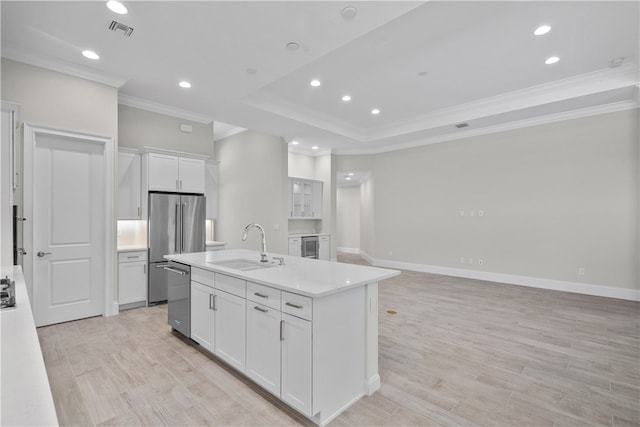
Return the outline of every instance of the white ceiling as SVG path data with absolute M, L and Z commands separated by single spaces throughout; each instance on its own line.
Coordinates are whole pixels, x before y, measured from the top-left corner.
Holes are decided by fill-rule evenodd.
M 378 152 L 566 118 L 636 107 L 638 103 L 639 1 L 494 1 L 432 1 L 426 2 L 366 1 L 228 1 L 127 1 L 128 15 L 117 15 L 106 9 L 104 1 L 1 1 L 2 26 L 2 56 L 120 87 L 120 102 L 207 123 L 213 120 L 216 139 L 249 128 L 300 141 L 295 151 L 308 152 L 313 144 L 319 147 L 318 152 L 351 153 Z M 134 28 L 130 38 L 106 29 L 113 19 Z M 340 11 L 348 5 L 358 9 L 355 19 L 345 20 Z M 536 37 L 531 32 L 543 23 L 553 27 L 548 34 Z M 101 58 L 94 62 L 80 55 L 83 48 L 96 51 Z M 176 85 L 181 80 L 191 81 L 192 89 L 184 90 Z M 545 66 L 544 59 L 559 55 L 560 62 Z M 285 48 L 290 41 L 300 44 L 296 52 Z M 315 77 L 323 83 L 315 89 L 308 84 Z M 340 99 L 346 92 L 353 97 L 348 104 Z M 615 58 L 623 58 L 621 66 L 610 66 Z M 379 108 L 382 114 L 371 116 L 371 108 Z M 468 128 L 455 128 L 461 122 L 469 123 Z

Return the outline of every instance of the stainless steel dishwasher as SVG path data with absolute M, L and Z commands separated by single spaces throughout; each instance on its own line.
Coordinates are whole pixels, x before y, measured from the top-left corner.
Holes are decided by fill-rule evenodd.
M 168 323 L 173 329 L 190 338 L 190 266 L 171 261 L 167 265 L 163 267 L 167 273 Z

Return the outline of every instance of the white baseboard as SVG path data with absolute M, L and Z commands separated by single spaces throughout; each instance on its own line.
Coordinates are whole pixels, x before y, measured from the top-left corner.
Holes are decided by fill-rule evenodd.
M 369 396 L 370 396 L 381 387 L 381 380 L 379 374 L 376 374 L 367 381 L 365 393 Z
M 360 255 L 374 266 L 406 270 L 466 278 L 537 288 L 620 299 L 635 301 L 640 301 L 640 290 L 608 286 L 533 277 L 464 269 L 394 261 L 375 259 L 362 251 Z
M 339 252 L 341 252 L 353 254 L 360 254 L 361 252 L 359 248 L 340 247 L 336 247 L 336 251 Z

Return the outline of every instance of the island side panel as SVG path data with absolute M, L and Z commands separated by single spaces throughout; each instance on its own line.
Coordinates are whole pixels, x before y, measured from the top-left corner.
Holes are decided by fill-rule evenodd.
M 365 391 L 366 395 L 371 395 L 380 388 L 381 384 L 378 368 L 378 323 L 379 319 L 378 310 L 378 282 L 375 282 L 365 285 L 366 303 L 366 359 L 365 376 L 366 380 Z
M 366 339 L 365 287 L 362 286 L 320 298 L 313 299 L 313 420 L 321 425 L 325 425 L 366 394 L 363 385 L 365 378 L 366 349 L 365 345 Z

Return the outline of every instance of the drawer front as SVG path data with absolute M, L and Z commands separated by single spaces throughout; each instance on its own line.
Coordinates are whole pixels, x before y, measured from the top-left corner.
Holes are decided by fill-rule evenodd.
M 329 242 L 330 238 L 329 236 L 319 236 L 319 242 Z
M 118 262 L 126 262 L 147 261 L 147 250 L 142 251 L 122 252 L 118 253 Z
M 289 244 L 301 244 L 301 239 L 300 237 L 297 237 L 293 238 L 289 238 Z
M 195 267 L 191 267 L 191 280 L 212 287 L 214 286 L 214 278 L 215 272 L 207 270 Z
M 307 320 L 312 320 L 312 298 L 282 291 L 281 311 Z
M 281 309 L 281 291 L 267 286 L 251 282 L 247 282 L 247 299 L 254 302 L 265 305 L 274 309 L 279 310 Z
M 215 273 L 215 288 L 246 299 L 246 281 L 238 278 L 218 273 Z

